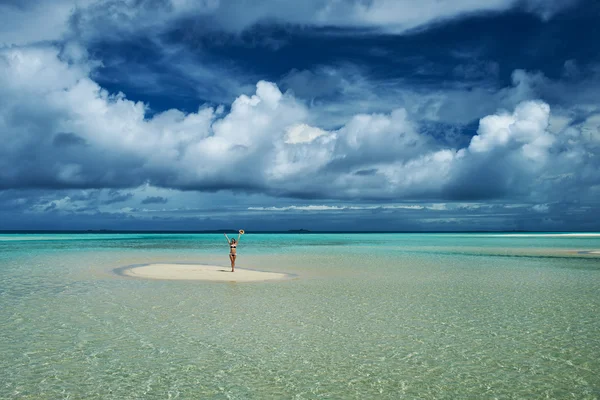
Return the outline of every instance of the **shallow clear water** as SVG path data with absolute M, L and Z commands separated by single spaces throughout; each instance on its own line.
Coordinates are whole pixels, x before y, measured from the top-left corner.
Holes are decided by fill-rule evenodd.
M 580 253 L 600 249 L 600 237 L 505 236 L 468 234 L 373 234 L 245 235 L 240 243 L 238 266 L 298 274 L 294 280 L 243 284 L 132 279 L 116 275 L 112 269 L 126 265 L 161 261 L 227 264 L 228 246 L 221 235 L 147 234 L 115 235 L 15 235 L 0 236 L 0 398 L 62 399 L 199 398 L 277 399 L 282 398 L 446 398 L 559 398 L 600 399 L 600 255 Z

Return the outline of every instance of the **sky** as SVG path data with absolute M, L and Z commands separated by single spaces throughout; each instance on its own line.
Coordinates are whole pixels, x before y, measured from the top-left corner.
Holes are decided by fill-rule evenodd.
M 244 229 L 251 231 L 303 229 L 318 231 L 600 231 L 600 2 L 589 0 L 304 0 L 0 0 L 0 230 L 199 230 Z

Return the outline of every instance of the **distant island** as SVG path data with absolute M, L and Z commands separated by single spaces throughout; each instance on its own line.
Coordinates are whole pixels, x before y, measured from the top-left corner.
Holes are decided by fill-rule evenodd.
M 293 233 L 310 233 L 310 231 L 305 229 L 300 229 L 298 230 L 289 230 L 286 232 Z

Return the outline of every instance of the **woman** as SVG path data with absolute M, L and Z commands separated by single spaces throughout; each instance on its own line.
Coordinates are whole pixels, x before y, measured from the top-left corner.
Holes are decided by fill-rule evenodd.
M 244 232 L 243 230 L 240 230 L 238 236 L 237 240 L 235 239 L 231 239 L 231 241 L 225 233 L 224 234 L 229 244 L 230 248 L 230 251 L 229 256 L 231 263 L 231 268 L 232 268 L 231 272 L 234 272 L 236 256 L 237 256 L 237 245 L 239 241 L 241 236 Z

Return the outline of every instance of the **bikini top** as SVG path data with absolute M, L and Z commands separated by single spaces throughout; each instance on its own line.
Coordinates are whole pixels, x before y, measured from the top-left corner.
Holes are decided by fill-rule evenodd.
M 236 244 L 232 244 L 231 243 L 230 248 L 236 248 Z

